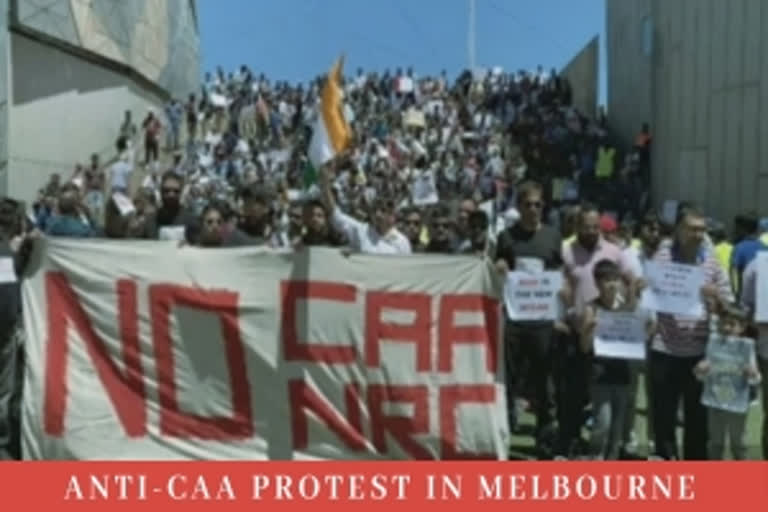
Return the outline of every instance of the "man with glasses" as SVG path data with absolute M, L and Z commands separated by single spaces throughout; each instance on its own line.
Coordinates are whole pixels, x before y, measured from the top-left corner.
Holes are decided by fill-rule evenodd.
M 507 393 L 510 427 L 515 428 L 517 420 L 515 403 L 521 392 L 521 379 L 520 370 L 526 361 L 534 390 L 534 406 L 536 417 L 536 438 L 540 450 L 544 449 L 542 445 L 543 437 L 551 427 L 552 419 L 548 386 L 552 368 L 552 343 L 554 335 L 554 324 L 550 321 L 531 322 L 509 322 L 506 331 L 507 355 L 506 359 Z M 558 230 L 542 223 L 543 193 L 541 185 L 532 181 L 527 181 L 518 186 L 517 203 L 520 219 L 512 226 L 501 232 L 497 240 L 496 257 L 497 265 L 502 272 L 512 270 L 540 273 L 546 270 L 559 270 L 562 266 L 561 254 L 562 240 Z
M 562 252 L 563 264 L 568 287 L 571 291 L 571 306 L 567 314 L 571 332 L 558 346 L 557 361 L 557 405 L 559 437 L 556 449 L 556 458 L 569 457 L 575 455 L 581 440 L 581 428 L 584 422 L 584 408 L 588 395 L 588 369 L 585 358 L 578 345 L 578 335 L 586 306 L 596 299 L 599 294 L 593 271 L 596 264 L 604 259 L 617 264 L 628 293 L 635 293 L 636 277 L 622 249 L 604 238 L 601 233 L 600 221 L 601 217 L 598 208 L 592 204 L 583 204 L 579 210 L 576 225 L 576 234 L 573 242 L 564 246 Z
M 426 251 L 430 253 L 457 254 L 458 246 L 454 230 L 454 223 L 453 223 L 450 209 L 445 205 L 438 205 L 434 213 L 433 219 L 430 231 L 430 240 Z
M 676 431 L 679 406 L 683 401 L 683 459 L 688 460 L 707 460 L 707 411 L 701 403 L 702 383 L 694 376 L 693 369 L 704 356 L 709 334 L 709 326 L 706 317 L 694 318 L 658 312 L 658 331 L 652 341 L 649 357 L 656 455 L 664 459 L 675 459 L 679 458 Z M 700 267 L 705 273 L 705 284 L 701 290 L 702 300 L 725 304 L 733 303 L 734 298 L 728 274 L 723 271 L 710 244 L 706 244 L 707 222 L 701 211 L 696 206 L 689 206 L 678 211 L 674 238 L 662 244 L 653 259 L 658 262 L 672 262 Z
M 410 242 L 412 250 L 415 253 L 424 252 L 425 247 L 422 241 L 422 238 L 424 226 L 421 214 L 417 208 L 408 208 L 403 213 L 403 217 L 402 226 L 403 232 Z

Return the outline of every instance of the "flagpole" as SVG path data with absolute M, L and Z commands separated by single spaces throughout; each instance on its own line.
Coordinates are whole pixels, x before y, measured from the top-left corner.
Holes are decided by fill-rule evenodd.
M 475 44 L 475 15 L 476 17 L 475 8 L 475 0 L 469 0 L 468 32 L 468 63 L 470 71 L 474 71 L 476 63 L 475 56 L 476 51 Z

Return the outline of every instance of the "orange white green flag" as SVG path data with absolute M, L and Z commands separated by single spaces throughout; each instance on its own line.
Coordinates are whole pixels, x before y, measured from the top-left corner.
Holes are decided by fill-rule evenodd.
M 351 130 L 344 114 L 343 92 L 341 83 L 342 79 L 343 57 L 338 59 L 329 72 L 322 89 L 318 113 L 309 147 L 309 161 L 316 170 L 342 152 L 348 147 L 351 136 Z

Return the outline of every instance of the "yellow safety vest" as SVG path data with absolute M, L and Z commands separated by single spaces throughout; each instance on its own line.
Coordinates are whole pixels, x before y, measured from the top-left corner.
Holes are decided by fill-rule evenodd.
M 715 252 L 717 259 L 724 271 L 728 274 L 730 269 L 730 265 L 733 249 L 733 245 L 728 242 L 721 242 L 715 246 Z
M 615 148 L 600 148 L 598 151 L 598 155 L 596 167 L 596 178 L 608 179 L 613 175 L 614 169 Z

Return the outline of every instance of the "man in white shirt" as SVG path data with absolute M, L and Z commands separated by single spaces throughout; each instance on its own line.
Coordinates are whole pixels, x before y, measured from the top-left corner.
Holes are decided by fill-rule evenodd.
M 326 169 L 321 176 L 323 199 L 331 214 L 332 225 L 346 236 L 352 249 L 360 252 L 372 254 L 411 254 L 411 246 L 409 241 L 395 226 L 396 220 L 394 203 L 383 200 L 377 200 L 373 209 L 373 222 L 369 224 L 354 218 L 341 211 L 336 202 L 331 184 L 333 180 Z

